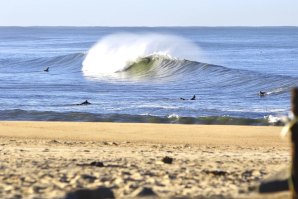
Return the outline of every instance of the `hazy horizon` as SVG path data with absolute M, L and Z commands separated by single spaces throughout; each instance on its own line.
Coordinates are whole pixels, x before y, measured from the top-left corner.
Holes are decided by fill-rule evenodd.
M 280 0 L 252 0 L 248 1 L 228 0 L 165 0 L 161 1 L 155 0 L 148 1 L 142 0 L 127 0 L 123 1 L 109 0 L 110 1 L 96 0 L 75 1 L 67 0 L 45 0 L 41 1 L 31 0 L 20 0 L 0 1 L 0 26 L 62 26 L 115 27 L 189 27 L 233 27 L 237 26 L 252 27 L 275 26 L 298 26 L 298 1 L 294 0 L 285 0 L 281 2 Z
M 92 26 L 84 25 L 76 25 L 78 26 L 72 25 L 23 25 L 25 26 L 19 25 L 0 25 L 0 27 L 25 27 L 23 28 L 30 27 L 70 27 L 74 28 L 76 27 L 97 28 L 95 27 L 102 28 L 184 28 L 182 27 L 189 28 L 193 28 L 191 27 L 198 28 L 241 28 L 260 28 L 265 27 L 263 28 L 268 28 L 273 27 L 271 28 L 278 27 L 287 27 L 291 28 L 291 27 L 295 28 L 298 27 L 298 25 L 274 25 L 252 26 L 244 26 L 239 25 L 231 26 L 225 25 L 227 26 L 221 25 L 223 26 L 182 26 L 184 25 L 178 26 L 165 25 L 163 26 L 144 26 L 140 25 L 132 26 L 106 26 L 96 25 Z

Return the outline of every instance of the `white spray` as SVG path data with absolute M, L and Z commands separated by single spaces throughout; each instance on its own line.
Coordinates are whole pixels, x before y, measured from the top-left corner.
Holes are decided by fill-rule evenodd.
M 82 69 L 85 76 L 93 76 L 95 77 L 104 74 L 110 74 L 124 69 L 130 63 L 135 61 L 139 58 L 157 54 L 160 55 L 164 55 L 172 58 L 181 59 L 186 59 L 194 61 L 200 61 L 196 59 L 200 58 L 200 51 L 198 47 L 189 40 L 176 36 L 171 35 L 153 34 L 114 34 L 103 38 L 90 49 L 83 63 L 83 67 Z

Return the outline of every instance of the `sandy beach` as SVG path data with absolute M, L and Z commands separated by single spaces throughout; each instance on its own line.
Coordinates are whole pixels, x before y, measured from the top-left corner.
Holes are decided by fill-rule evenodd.
M 123 123 L 37 122 L 0 122 L 0 198 L 65 198 L 67 193 L 84 188 L 93 189 L 100 187 L 105 187 L 112 191 L 115 198 L 131 198 L 140 197 L 151 191 L 151 196 L 163 198 L 289 198 L 288 192 L 271 195 L 259 195 L 254 188 L 264 179 L 290 164 L 290 151 L 288 139 L 281 139 L 279 134 L 282 127 L 254 126 L 202 125 L 190 125 Z

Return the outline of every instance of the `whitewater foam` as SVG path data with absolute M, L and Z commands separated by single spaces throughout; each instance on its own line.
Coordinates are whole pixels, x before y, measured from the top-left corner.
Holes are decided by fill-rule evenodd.
M 157 34 L 113 34 L 103 38 L 91 48 L 82 64 L 83 65 L 82 70 L 84 75 L 93 77 L 100 76 L 104 74 L 112 74 L 118 71 L 122 71 L 132 63 L 136 62 L 138 59 L 154 55 L 159 55 L 182 60 L 186 59 L 196 61 L 201 57 L 202 57 L 198 46 L 188 40 L 178 36 Z
M 274 125 L 279 125 L 283 124 L 282 125 L 287 123 L 289 121 L 288 116 L 282 115 L 278 116 L 272 115 L 267 115 L 269 116 L 264 116 L 264 120 L 265 119 L 267 120 L 269 124 Z

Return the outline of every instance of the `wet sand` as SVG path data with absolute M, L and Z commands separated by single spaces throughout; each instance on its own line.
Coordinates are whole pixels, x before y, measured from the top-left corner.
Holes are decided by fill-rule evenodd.
M 136 198 L 146 188 L 152 190 L 156 197 L 165 198 L 177 197 L 202 198 L 288 198 L 290 193 L 284 192 L 273 195 L 259 195 L 254 188 L 265 178 L 275 173 L 290 163 L 289 143 L 287 139 L 281 139 L 279 135 L 281 127 L 230 126 L 222 125 L 187 125 L 153 124 L 113 123 L 46 122 L 0 122 L 0 198 L 63 198 L 69 192 L 84 188 L 94 189 L 98 187 L 105 187 L 110 189 L 116 198 Z

